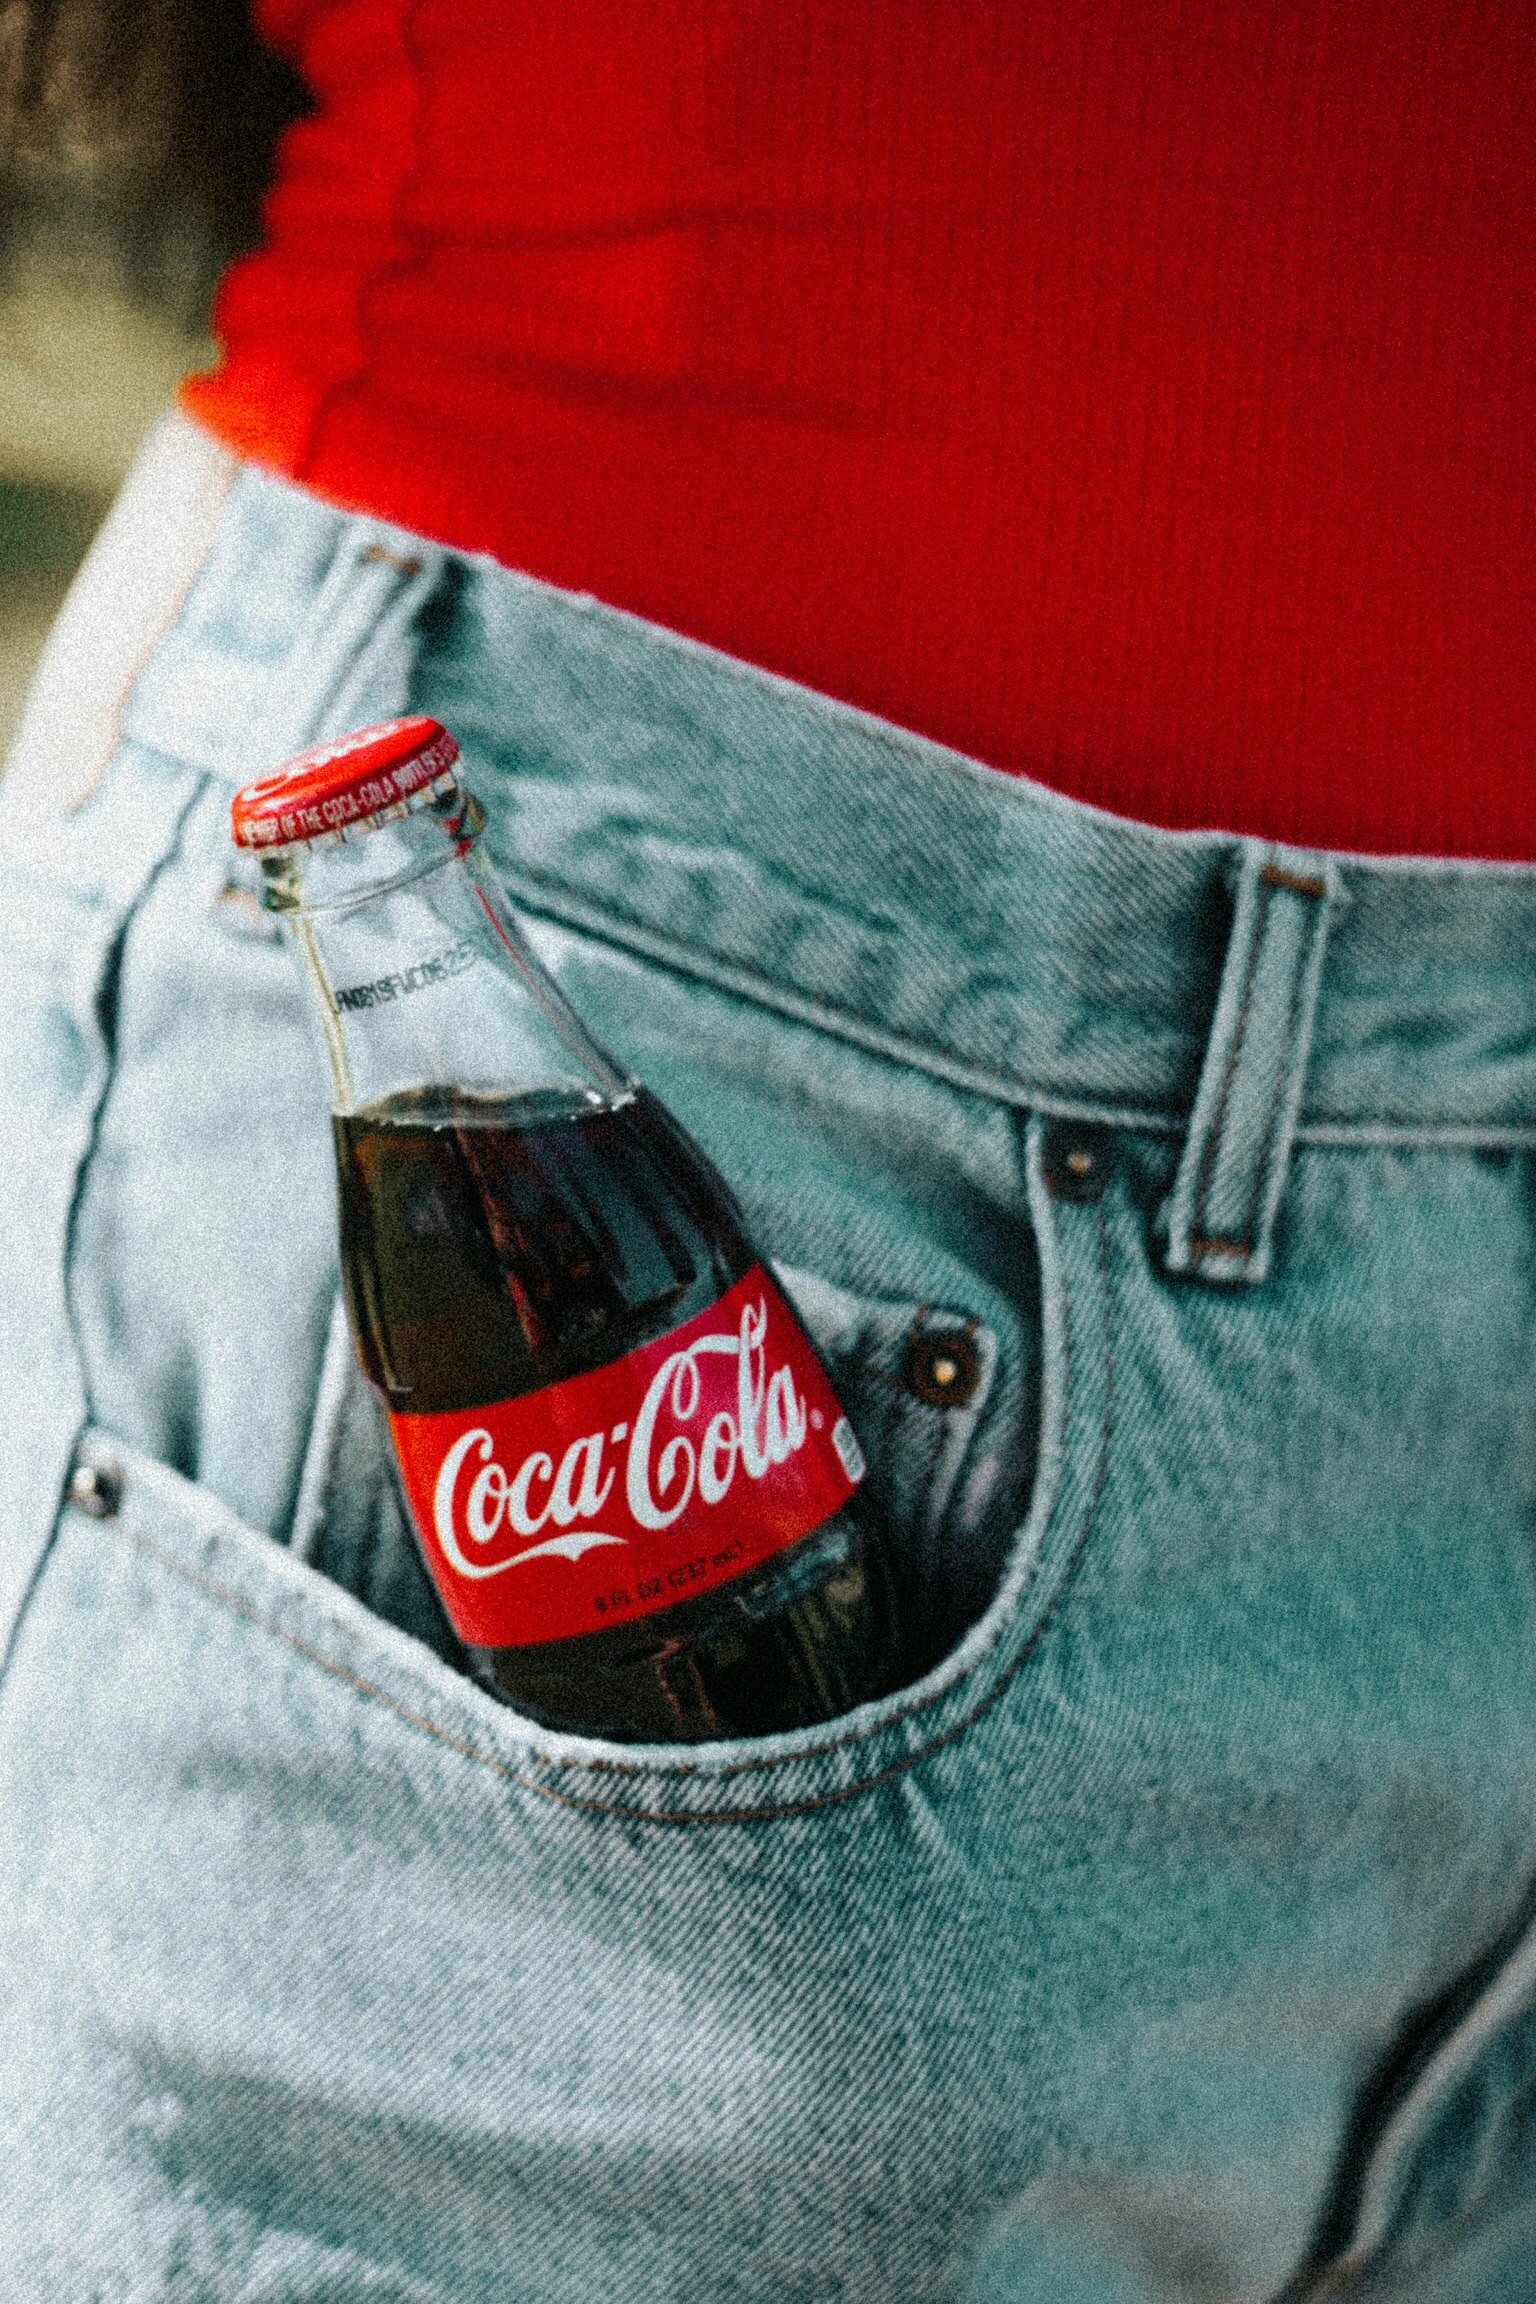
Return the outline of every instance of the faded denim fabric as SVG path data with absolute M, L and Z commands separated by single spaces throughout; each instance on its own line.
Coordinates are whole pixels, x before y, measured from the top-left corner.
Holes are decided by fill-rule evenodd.
M 0 2296 L 75 2304 L 1137 2304 L 1360 2294 L 1422 2304 L 1536 2299 L 1536 1621 L 1531 1398 L 1536 1296 L 1536 873 L 1461 865 L 1369 863 L 1117 823 L 600 607 L 340 513 L 248 473 L 178 623 L 141 676 L 111 773 L 83 807 L 40 832 L 1 797 L 0 1682 Z M 721 1163 L 829 1355 L 928 1635 L 911 1687 L 823 1730 L 717 1748 L 615 1748 L 534 1729 L 464 1680 L 393 1503 L 374 1412 L 337 1321 L 327 1082 L 296 974 L 226 841 L 231 789 L 296 743 L 411 704 L 455 728 L 503 875 L 576 1005 Z M 978 1379 L 952 1407 L 926 1396 L 923 1353 L 963 1330 Z

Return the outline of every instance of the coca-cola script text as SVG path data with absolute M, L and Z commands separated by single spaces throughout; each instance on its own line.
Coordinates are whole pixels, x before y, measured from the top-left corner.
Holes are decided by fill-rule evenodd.
M 602 1368 L 516 1399 L 466 1410 L 390 1417 L 392 1432 L 422 1544 L 451 1622 L 467 1644 L 496 1647 L 546 1641 L 593 1631 L 626 1615 L 651 1613 L 742 1573 L 815 1529 L 843 1505 L 864 1471 L 858 1443 L 804 1334 L 769 1275 L 758 1265 L 713 1306 L 669 1334 Z

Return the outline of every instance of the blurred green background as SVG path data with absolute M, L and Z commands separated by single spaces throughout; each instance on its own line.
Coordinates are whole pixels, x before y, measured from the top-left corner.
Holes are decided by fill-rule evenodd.
M 179 376 L 209 360 L 212 349 L 196 325 L 134 293 L 106 251 L 39 246 L 12 267 L 0 287 L 0 757 L 10 741 L 31 671 L 59 602 L 145 432 L 173 395 Z
M 32 669 L 58 605 L 146 430 L 171 400 L 180 377 L 212 357 L 204 326 L 215 283 L 229 257 L 257 237 L 259 207 L 280 130 L 308 107 L 300 82 L 256 39 L 248 0 L 0 0 L 0 748 L 8 745 Z

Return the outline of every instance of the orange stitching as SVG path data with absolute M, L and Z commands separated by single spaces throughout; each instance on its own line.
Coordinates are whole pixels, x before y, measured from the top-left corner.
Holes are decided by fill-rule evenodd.
M 1253 1255 L 1253 1243 L 1244 1240 L 1219 1237 L 1192 1237 L 1190 1243 L 1190 1255 L 1198 1261 L 1210 1255 L 1225 1255 L 1245 1257 Z
M 396 553 L 378 544 L 371 544 L 363 549 L 359 557 L 363 563 L 387 565 L 408 578 L 418 575 L 421 571 L 423 564 L 419 558 Z
M 1326 881 L 1320 877 L 1295 874 L 1278 865 L 1271 863 L 1265 865 L 1260 876 L 1265 887 L 1281 889 L 1318 899 L 1324 898 L 1328 893 Z

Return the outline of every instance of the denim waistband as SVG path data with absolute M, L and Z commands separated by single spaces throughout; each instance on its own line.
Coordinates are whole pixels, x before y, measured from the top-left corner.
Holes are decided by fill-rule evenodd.
M 1295 1128 L 1299 1139 L 1536 1143 L 1536 869 L 1455 861 L 1326 856 L 1218 833 L 1172 834 L 1111 817 L 592 601 L 323 505 L 288 484 L 248 471 L 234 489 L 218 540 L 178 623 L 139 683 L 124 722 L 129 737 L 236 783 L 271 764 L 289 717 L 296 739 L 346 725 L 358 701 L 434 709 L 460 736 L 471 781 L 489 788 L 497 859 L 520 902 L 997 1099 L 1058 1113 L 1179 1131 L 1196 1100 L 1245 883 L 1314 899 L 1327 916 Z M 328 660 L 327 691 L 298 709 L 317 656 Z M 371 653 L 372 686 L 348 673 Z

